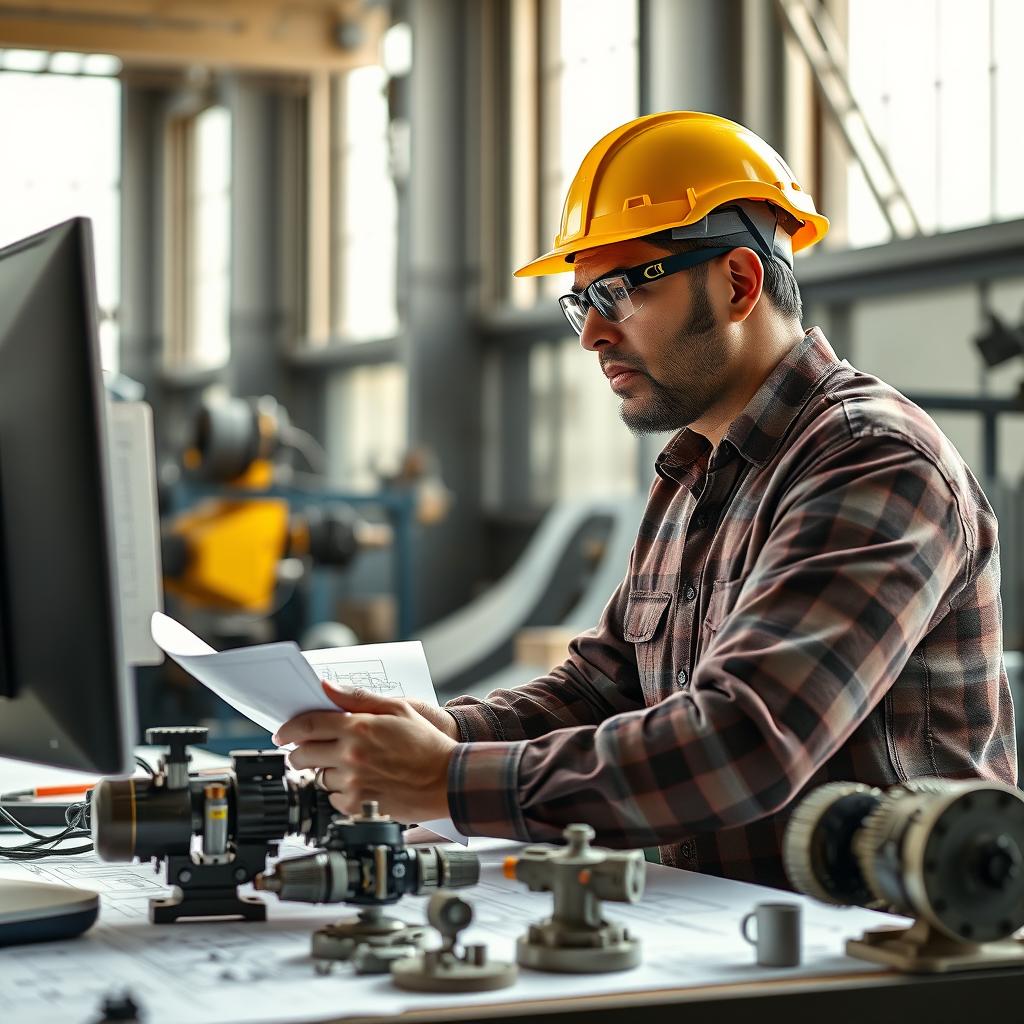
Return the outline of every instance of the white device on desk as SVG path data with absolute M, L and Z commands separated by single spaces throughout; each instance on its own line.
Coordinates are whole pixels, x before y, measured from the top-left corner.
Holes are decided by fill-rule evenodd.
M 126 560 L 132 541 L 114 528 L 111 462 L 137 459 L 122 446 L 117 460 L 111 460 L 106 402 L 99 357 L 91 224 L 78 217 L 0 250 L 0 757 L 103 775 L 131 773 L 134 708 L 123 635 L 119 560 L 133 600 L 137 602 L 159 576 L 139 562 L 133 575 Z M 0 881 L 0 945 L 75 935 L 92 925 L 99 910 L 95 893 L 64 887 Z M 21 860 L 40 852 L 41 843 L 21 845 Z

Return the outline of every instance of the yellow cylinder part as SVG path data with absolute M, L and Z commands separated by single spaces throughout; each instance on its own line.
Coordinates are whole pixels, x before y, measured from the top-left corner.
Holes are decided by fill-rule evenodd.
M 553 249 L 516 271 L 516 276 L 534 276 L 567 272 L 577 252 L 695 223 L 721 204 L 743 199 L 769 201 L 800 221 L 792 237 L 793 252 L 812 246 L 827 233 L 829 221 L 817 212 L 812 198 L 800 186 L 788 165 L 772 147 L 742 125 L 716 115 L 690 111 L 671 111 L 640 117 L 608 133 L 587 153 L 568 191 Z

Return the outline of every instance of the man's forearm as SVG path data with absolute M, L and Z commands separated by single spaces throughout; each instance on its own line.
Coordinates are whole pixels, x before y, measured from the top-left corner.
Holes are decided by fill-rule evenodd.
M 460 697 L 448 702 L 445 707 L 459 725 L 459 739 L 465 742 L 516 741 L 543 736 L 557 729 L 599 724 L 611 716 L 643 706 L 632 645 L 613 639 L 605 625 L 576 637 L 571 643 L 566 661 L 548 674 L 516 688 L 492 691 L 486 698 Z

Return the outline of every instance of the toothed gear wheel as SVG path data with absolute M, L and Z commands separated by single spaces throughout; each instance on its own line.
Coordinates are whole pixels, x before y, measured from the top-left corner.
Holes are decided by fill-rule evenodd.
M 289 799 L 284 780 L 285 760 L 282 751 L 255 751 L 232 751 L 236 777 L 235 835 L 238 844 L 259 844 L 279 839 L 289 831 Z
M 852 842 L 863 821 L 877 806 L 883 795 L 879 789 L 855 782 L 832 782 L 817 788 L 802 800 L 790 817 L 783 840 L 783 856 L 787 875 L 794 888 L 823 902 L 840 906 L 861 905 L 871 897 L 852 848 Z
M 900 879 L 902 874 L 899 841 L 899 820 L 891 812 L 897 803 L 911 795 L 910 791 L 902 787 L 885 793 L 878 805 L 866 818 L 860 830 L 853 838 L 853 851 L 870 894 L 869 899 L 879 901 L 897 912 L 910 913 L 906 905 L 906 894 Z

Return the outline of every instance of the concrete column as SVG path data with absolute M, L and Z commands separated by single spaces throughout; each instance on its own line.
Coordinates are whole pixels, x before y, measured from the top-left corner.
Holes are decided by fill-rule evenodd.
M 120 313 L 120 371 L 146 386 L 147 399 L 158 405 L 162 351 L 163 198 L 164 110 L 167 97 L 163 90 L 133 83 L 130 77 L 123 83 L 121 117 L 121 294 Z
M 471 585 L 479 575 L 481 559 L 481 359 L 468 298 L 475 285 L 476 269 L 468 264 L 467 215 L 473 201 L 467 195 L 467 147 L 476 135 L 467 121 L 474 106 L 467 101 L 466 53 L 475 22 L 465 0 L 418 0 L 409 7 L 414 46 L 410 96 L 412 134 L 409 194 L 409 249 L 407 254 L 408 308 L 405 355 L 409 376 L 408 394 L 410 445 L 426 445 L 438 455 L 445 480 L 454 493 L 455 503 L 445 522 L 423 529 L 417 545 L 417 606 L 421 625 L 460 606 L 471 596 Z
M 643 114 L 676 109 L 703 111 L 742 121 L 744 92 L 742 29 L 745 0 L 639 0 L 640 103 Z M 657 434 L 640 437 L 638 487 L 645 491 L 653 477 L 654 460 L 667 441 L 670 434 Z
M 230 344 L 229 386 L 233 394 L 247 396 L 270 393 L 287 405 L 288 395 L 281 393 L 286 376 L 281 357 L 284 344 L 284 314 L 280 303 L 282 249 L 278 211 L 284 198 L 280 172 L 279 97 L 265 86 L 237 76 L 225 84 L 224 97 L 232 117 L 231 261 Z
M 643 113 L 674 109 L 702 110 L 737 120 L 742 120 L 743 86 L 743 0 L 640 0 L 640 44 L 641 104 Z

